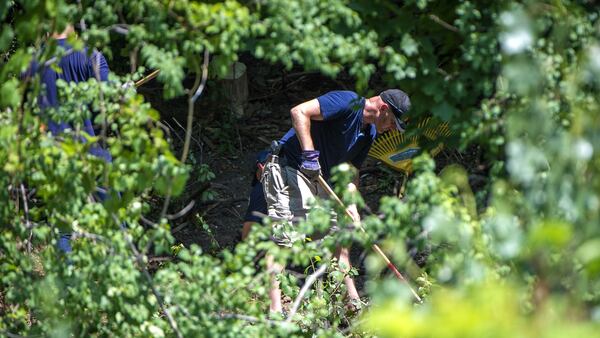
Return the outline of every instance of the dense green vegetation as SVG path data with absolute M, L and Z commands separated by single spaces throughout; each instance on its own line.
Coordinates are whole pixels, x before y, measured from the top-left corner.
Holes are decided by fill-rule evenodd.
M 593 1 L 489 1 L 283 0 L 249 1 L 127 0 L 113 1 L 9 0 L 1 2 L 0 137 L 0 335 L 12 336 L 277 336 L 341 336 L 345 335 L 423 337 L 594 337 L 600 333 L 600 80 L 600 15 Z M 366 235 L 349 228 L 322 242 L 297 243 L 291 250 L 282 250 L 269 241 L 266 229 L 254 231 L 248 240 L 215 256 L 203 253 L 197 246 L 182 247 L 175 244 L 165 212 L 157 225 L 142 224 L 140 217 L 149 211 L 148 195 L 161 194 L 166 202 L 181 193 L 190 170 L 186 149 L 178 160 L 159 125 L 160 115 L 127 82 L 159 67 L 165 98 L 187 95 L 192 118 L 206 59 L 211 58 L 210 72 L 222 73 L 243 52 L 272 63 L 318 71 L 334 78 L 341 73 L 354 77 L 357 92 L 370 96 L 369 85 L 375 82 L 407 91 L 413 102 L 412 117 L 428 115 L 450 123 L 454 137 L 446 142 L 462 151 L 475 143 L 484 150 L 489 168 L 485 187 L 472 194 L 466 169 L 453 166 L 438 175 L 432 160 L 423 155 L 415 161 L 416 174 L 409 180 L 404 201 L 385 196 L 377 214 L 363 218 Z M 78 49 L 84 45 L 102 50 L 109 59 L 127 59 L 129 73 L 114 71 L 108 83 L 61 84 L 62 107 L 47 113 L 78 124 L 93 111 L 107 133 L 82 144 L 69 137 L 53 138 L 39 128 L 46 120 L 35 101 L 40 90 L 40 77 L 22 78 L 32 61 L 52 63 L 58 49 L 47 33 L 62 30 L 68 22 L 81 23 L 79 36 L 68 39 Z M 385 267 L 375 254 L 367 259 L 369 307 L 349 323 L 344 312 L 342 273 L 331 258 L 338 243 L 366 246 L 376 240 L 397 262 L 409 262 L 404 243 L 437 248 L 423 269 L 411 268 L 409 274 L 426 301 L 414 305 L 407 287 L 391 277 L 381 277 Z M 332 272 L 305 294 L 296 315 L 285 320 L 267 318 L 267 279 L 262 249 L 312 271 L 322 263 Z M 327 229 L 329 203 L 324 201 L 301 227 Z M 73 253 L 66 257 L 55 248 L 59 231 L 74 231 Z M 106 142 L 115 161 L 107 164 L 87 153 L 93 142 Z M 97 186 L 110 187 L 122 194 L 101 204 L 88 199 Z M 282 276 L 282 290 L 294 299 L 301 289 L 294 275 Z M 149 272 L 148 255 L 176 255 L 177 259 Z M 340 188 L 356 173 L 342 166 L 334 177 Z M 361 201 L 361 196 L 337 190 L 348 201 Z M 185 76 L 196 79 L 192 88 L 183 87 Z

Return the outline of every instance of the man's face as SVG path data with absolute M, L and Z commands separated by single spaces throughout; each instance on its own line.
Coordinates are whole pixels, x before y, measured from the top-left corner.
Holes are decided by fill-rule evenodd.
M 382 104 L 379 110 L 380 110 L 379 116 L 376 119 L 375 124 L 378 135 L 387 131 L 396 129 L 395 117 L 390 108 L 387 104 Z

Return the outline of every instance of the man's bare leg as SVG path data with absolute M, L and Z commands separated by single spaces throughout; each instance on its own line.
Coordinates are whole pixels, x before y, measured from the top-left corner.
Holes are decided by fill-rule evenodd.
M 282 314 L 281 294 L 280 283 L 275 276 L 283 271 L 283 266 L 275 262 L 273 256 L 269 255 L 266 256 L 267 270 L 270 276 L 270 282 L 269 297 L 271 302 L 270 305 L 270 312 Z
M 250 232 L 253 225 L 257 223 L 253 222 L 244 222 L 243 225 L 241 238 L 244 240 L 248 237 L 249 233 Z
M 351 268 L 351 265 L 349 257 L 349 248 L 344 248 L 338 247 L 336 254 L 337 259 L 338 257 L 338 262 L 343 272 L 349 272 Z M 344 279 L 345 284 L 347 288 L 348 296 L 350 300 L 360 300 L 360 297 L 356 288 L 353 280 L 350 276 L 346 276 Z
M 275 262 L 273 256 L 267 254 L 266 258 L 267 270 L 270 276 L 269 296 L 270 300 L 270 312 L 282 313 L 281 292 L 280 287 L 280 283 L 275 276 L 283 271 L 283 266 Z M 255 222 L 244 222 L 242 232 L 242 240 L 247 238 L 251 229 Z

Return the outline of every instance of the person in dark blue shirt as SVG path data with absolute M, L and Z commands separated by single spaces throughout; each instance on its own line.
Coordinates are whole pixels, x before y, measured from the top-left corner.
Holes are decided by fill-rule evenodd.
M 362 165 L 377 134 L 383 133 L 396 128 L 401 130 L 402 122 L 401 118 L 410 108 L 410 100 L 406 93 L 398 89 L 389 89 L 376 96 L 365 98 L 351 91 L 333 91 L 293 107 L 291 113 L 293 127 L 281 138 L 282 150 L 280 156 L 287 166 L 297 170 L 309 180 L 314 182 L 320 174 L 327 180 L 333 167 L 342 163 L 350 163 L 358 168 Z M 267 214 L 267 207 L 263 188 L 261 184 L 255 184 L 252 189 L 248 208 L 244 220 L 242 238 L 246 237 L 254 223 L 260 223 L 262 219 L 258 214 Z M 271 312 L 281 312 L 281 294 L 277 281 L 271 284 Z M 351 278 L 347 277 L 345 281 L 348 291 L 348 295 L 351 300 L 358 300 L 359 296 Z M 342 247 L 338 253 L 340 263 L 350 268 L 348 250 Z M 347 208 L 355 221 L 360 221 L 360 217 L 355 205 Z M 271 259 L 270 264 L 274 264 Z
M 52 107 L 56 107 L 60 105 L 58 93 L 58 89 L 56 84 L 59 79 L 68 82 L 84 82 L 90 79 L 96 79 L 100 81 L 108 81 L 109 68 L 105 58 L 100 52 L 95 51 L 88 55 L 87 49 L 80 51 L 73 51 L 71 46 L 66 42 L 67 36 L 75 31 L 72 25 L 68 25 L 63 32 L 52 34 L 51 38 L 56 40 L 60 48 L 64 49 L 66 52 L 57 62 L 58 67 L 61 71 L 57 72 L 50 65 L 38 64 L 33 64 L 31 71 L 32 74 L 39 72 L 43 88 L 38 99 L 39 105 L 43 112 Z M 73 126 L 67 122 L 61 121 L 54 121 L 48 118 L 47 123 L 47 128 L 50 133 L 56 136 L 68 130 L 73 130 Z M 112 161 L 109 151 L 96 144 L 91 147 L 89 153 L 102 159 L 108 162 Z M 59 249 L 64 252 L 71 252 L 70 238 L 70 234 L 61 234 L 58 244 Z M 85 119 L 82 124 L 82 130 L 90 136 L 95 136 L 94 128 L 92 122 L 94 115 L 91 119 Z M 95 194 L 101 201 L 107 197 L 102 189 Z M 86 141 L 82 137 L 80 141 Z

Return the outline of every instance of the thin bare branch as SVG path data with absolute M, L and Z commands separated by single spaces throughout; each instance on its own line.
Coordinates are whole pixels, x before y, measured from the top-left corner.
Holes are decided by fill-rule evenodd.
M 181 160 L 182 163 L 185 163 L 189 149 L 190 140 L 191 140 L 192 129 L 193 119 L 194 105 L 196 101 L 201 95 L 205 87 L 208 75 L 209 52 L 206 48 L 204 52 L 204 57 L 202 69 L 202 79 L 200 85 L 196 87 L 194 93 L 188 100 L 188 110 L 186 134 Z
M 167 193 L 164 200 L 163 205 L 159 219 L 161 220 L 166 217 L 167 212 L 171 197 L 172 191 L 172 184 L 170 184 L 167 188 Z
M 126 35 L 129 33 L 129 29 L 128 31 L 127 25 L 121 24 L 117 24 L 110 26 L 109 29 L 119 34 Z
M 188 100 L 188 113 L 185 139 L 182 154 L 180 161 L 183 165 L 187 158 L 191 139 L 195 101 L 200 97 L 205 87 L 208 74 L 209 51 L 205 48 L 202 70 L 202 77 L 200 82 L 198 78 L 198 73 L 196 73 L 196 80 L 193 89 L 190 93 Z M 169 185 L 161 213 L 160 219 L 164 218 L 166 215 L 170 201 L 172 192 L 172 185 Z
M 237 319 L 242 320 L 253 323 L 261 322 L 265 322 L 271 325 L 284 325 L 287 323 L 283 321 L 279 321 L 268 319 L 262 319 L 260 318 L 247 315 L 230 313 L 221 313 L 216 316 L 220 319 Z
M 86 30 L 86 26 L 84 18 L 84 12 L 83 7 L 81 3 L 81 0 L 77 0 L 77 3 L 82 16 L 81 15 L 80 24 L 81 30 L 84 31 Z
M 430 13 L 429 17 L 431 20 L 445 28 L 456 33 L 459 33 L 460 31 L 458 28 L 448 23 L 437 16 L 438 15 L 431 14 Z
M 172 117 L 172 119 L 182 130 L 182 131 L 186 132 L 186 130 L 176 118 Z M 191 139 L 202 149 L 202 143 L 192 136 L 191 135 Z M 180 141 L 183 141 L 176 131 L 175 133 Z M 174 127 L 173 129 L 172 127 L 173 131 L 175 131 Z M 202 162 L 201 160 L 200 162 Z
M 20 187 L 23 203 L 23 209 L 25 214 L 25 218 L 27 229 L 29 230 L 29 234 L 27 244 L 27 254 L 31 254 L 32 247 L 31 243 L 33 235 L 33 227 L 30 222 L 29 211 L 27 200 L 27 196 L 24 185 L 20 183 Z
M 95 234 L 82 231 L 73 231 L 71 234 L 71 240 L 75 240 L 79 238 L 84 238 L 96 241 L 109 243 L 109 241 L 104 237 L 100 235 Z
M 307 278 L 305 282 L 298 295 L 294 301 L 293 306 L 286 320 L 289 324 L 296 313 L 299 307 L 301 302 L 305 295 L 308 290 L 312 285 L 321 275 L 325 273 L 328 265 L 324 264 Z
M 196 90 L 192 98 L 193 103 L 194 102 L 199 98 L 203 91 L 204 90 L 208 74 L 209 53 L 208 49 L 205 49 L 204 56 L 202 71 L 202 82 L 198 88 Z

